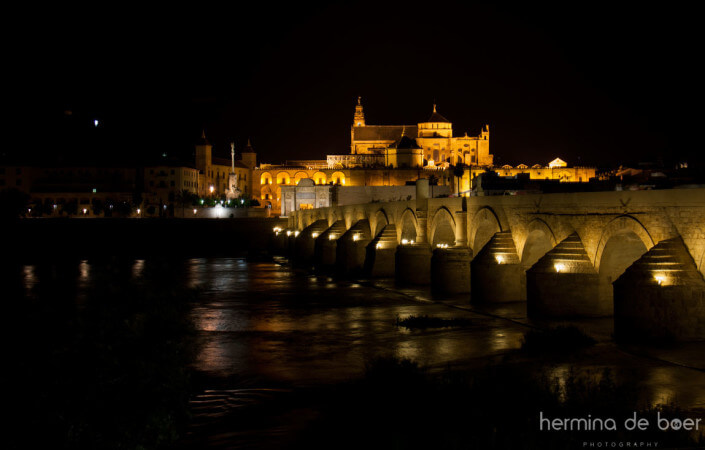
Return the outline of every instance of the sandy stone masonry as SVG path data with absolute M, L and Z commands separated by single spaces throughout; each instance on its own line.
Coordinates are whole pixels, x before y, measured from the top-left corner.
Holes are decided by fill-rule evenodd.
M 395 276 L 399 279 L 430 284 L 429 269 L 434 275 L 434 284 L 471 279 L 472 301 L 528 301 L 530 314 L 553 316 L 612 315 L 615 295 L 631 295 L 638 302 L 639 296 L 662 297 L 668 286 L 653 282 L 638 292 L 629 293 L 629 288 L 616 289 L 615 281 L 659 243 L 676 239 L 691 262 L 689 281 L 678 289 L 694 293 L 691 300 L 680 301 L 681 317 L 689 316 L 691 321 L 705 320 L 705 309 L 698 303 L 705 265 L 705 188 L 646 191 L 627 191 L 457 198 L 429 198 L 424 192 L 429 186 L 422 181 L 417 184 L 417 200 L 343 206 L 295 211 L 289 218 L 290 240 L 298 230 L 296 241 L 309 241 L 315 227 L 317 236 L 336 223 L 336 237 L 362 221 L 371 237 L 346 243 L 346 255 L 358 255 L 346 265 L 368 268 L 368 275 Z M 466 264 L 443 257 L 431 260 L 432 250 L 464 247 L 472 259 L 469 278 Z M 660 335 L 680 339 L 705 339 L 705 326 L 693 325 L 697 331 L 684 332 L 675 325 L 675 320 Z M 657 275 L 653 266 L 637 264 L 643 279 L 655 280 Z M 294 247 L 303 249 L 298 259 L 310 258 L 314 248 L 297 243 Z M 648 327 L 630 322 L 630 328 L 643 334 Z M 335 260 L 332 253 L 326 255 L 326 262 Z M 499 247 L 512 250 L 500 255 Z M 654 293 L 647 290 L 657 288 L 663 291 Z M 327 251 L 336 251 L 331 244 Z M 432 264 L 444 264 L 442 269 Z

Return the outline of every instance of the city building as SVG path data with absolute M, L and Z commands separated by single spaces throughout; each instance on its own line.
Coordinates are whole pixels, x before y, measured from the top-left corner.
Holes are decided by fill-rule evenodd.
M 500 177 L 528 176 L 532 180 L 556 180 L 560 182 L 587 182 L 596 176 L 595 168 L 570 166 L 558 157 L 545 165 L 493 166 L 494 156 L 490 152 L 490 134 L 488 125 L 484 125 L 477 136 L 454 136 L 452 123 L 439 113 L 435 104 L 427 121 L 404 125 L 367 125 L 361 99 L 357 98 L 351 128 L 350 153 L 326 155 L 326 159 L 290 160 L 281 165 L 257 163 L 257 156 L 249 141 L 236 158 L 236 148 L 231 144 L 230 159 L 213 156 L 213 147 L 203 132 L 195 147 L 194 162 L 162 160 L 142 168 L 65 167 L 52 169 L 21 165 L 0 167 L 0 188 L 15 188 L 31 195 L 34 202 L 76 202 L 80 205 L 105 202 L 131 201 L 135 208 L 141 207 L 146 215 L 170 215 L 169 205 L 179 204 L 182 208 L 193 197 L 203 200 L 202 204 L 239 199 L 241 204 L 254 200 L 273 214 L 286 215 L 295 210 L 339 204 L 340 199 L 375 201 L 402 197 L 394 188 L 408 186 L 420 178 L 428 178 L 431 185 L 439 187 L 435 195 L 472 195 L 473 180 L 482 173 L 493 170 Z M 86 216 L 93 210 L 88 206 Z M 309 191 L 317 192 L 312 198 Z
M 234 145 L 231 145 L 231 160 L 214 157 L 212 151 L 212 146 L 206 137 L 205 130 L 196 146 L 195 167 L 198 171 L 198 195 L 202 197 L 229 195 L 233 197 L 248 196 L 252 191 L 251 185 L 252 179 L 252 170 L 256 164 L 256 154 L 249 142 L 241 154 L 241 159 L 236 161 L 234 157 L 235 152 Z
M 381 163 L 387 167 L 446 166 L 458 164 L 485 166 L 491 166 L 493 162 L 493 155 L 489 153 L 489 125 L 485 125 L 478 136 L 453 136 L 452 123 L 438 112 L 436 105 L 433 105 L 433 112 L 427 121 L 411 125 L 367 125 L 360 96 L 358 98 L 351 133 L 351 149 L 350 164 L 359 164 L 355 161 L 367 159 L 366 164 L 372 165 Z M 408 156 L 408 145 L 416 145 L 422 160 Z M 404 137 L 408 138 L 402 143 Z

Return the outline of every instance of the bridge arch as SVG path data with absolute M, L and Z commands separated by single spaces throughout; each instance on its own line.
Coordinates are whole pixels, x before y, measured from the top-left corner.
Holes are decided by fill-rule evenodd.
M 430 230 L 429 241 L 433 247 L 439 244 L 447 244 L 452 247 L 455 243 L 455 236 L 456 222 L 453 216 L 446 207 L 442 207 L 437 210 L 433 217 Z
M 402 213 L 400 217 L 399 224 L 397 227 L 398 239 L 398 243 L 405 239 L 409 241 L 417 239 L 418 231 L 418 221 L 416 216 L 413 210 L 407 207 Z
M 599 292 L 600 302 L 605 304 L 606 309 L 612 309 L 613 291 L 612 283 L 632 264 L 651 248 L 655 243 L 646 229 L 635 217 L 624 215 L 612 220 L 605 228 L 598 244 L 594 264 L 599 276 Z
M 536 218 L 531 221 L 527 227 L 526 234 L 522 247 L 521 254 L 521 264 L 526 269 L 531 267 L 543 256 L 554 247 L 557 243 L 555 236 L 549 225 L 541 219 Z
M 372 218 L 370 222 L 371 231 L 374 231 L 373 237 L 376 237 L 389 222 L 387 214 L 385 210 L 380 208 L 373 213 Z
M 493 209 L 486 206 L 477 211 L 469 222 L 468 242 L 472 249 L 474 254 L 477 254 L 492 237 L 496 233 L 502 231 L 501 224 L 497 215 Z
M 327 208 L 328 210 L 327 217 L 324 217 L 328 220 L 328 225 L 331 226 L 338 220 L 340 216 L 339 216 L 337 208 Z
M 636 244 L 639 240 L 645 249 L 643 254 L 656 244 L 646 228 L 639 220 L 629 215 L 622 215 L 615 218 L 607 224 L 603 231 L 595 253 L 594 266 L 599 272 L 605 257 L 605 249 L 614 250 L 611 244 L 610 249 L 606 246 L 611 240 L 613 245 L 616 239 L 623 241 L 628 240 L 633 241 L 634 247 L 638 247 Z

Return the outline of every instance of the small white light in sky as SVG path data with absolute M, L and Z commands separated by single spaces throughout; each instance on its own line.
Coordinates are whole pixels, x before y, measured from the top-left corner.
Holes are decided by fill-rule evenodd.
M 99 125 L 99 121 L 98 119 L 94 119 L 94 127 L 98 127 Z

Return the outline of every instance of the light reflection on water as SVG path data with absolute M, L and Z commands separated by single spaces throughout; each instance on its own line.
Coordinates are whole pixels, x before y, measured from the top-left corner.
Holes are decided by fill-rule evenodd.
M 23 269 L 23 283 L 26 294 L 29 295 L 38 283 L 38 278 L 35 272 L 36 269 L 34 265 L 26 265 Z
M 134 261 L 134 263 L 132 267 L 132 274 L 133 278 L 137 278 L 142 276 L 144 272 L 145 262 L 144 260 L 140 259 Z
M 284 266 L 268 263 L 249 263 L 241 259 L 187 259 L 172 282 L 198 288 L 201 294 L 199 304 L 193 308 L 192 315 L 204 343 L 196 362 L 197 369 L 219 377 L 247 377 L 300 384 L 343 381 L 362 374 L 369 358 L 383 355 L 410 359 L 432 368 L 473 365 L 518 349 L 527 328 L 518 323 L 497 318 L 501 316 L 526 322 L 525 309 L 507 304 L 492 310 L 492 316 L 454 308 L 432 301 L 428 292 L 421 289 L 397 290 L 391 282 L 379 283 L 383 290 L 370 285 L 294 273 Z M 639 376 L 628 379 L 647 388 L 649 403 L 663 403 L 674 400 L 685 406 L 705 407 L 705 374 L 654 360 L 622 354 L 615 358 L 611 353 L 602 366 L 635 371 Z M 79 298 L 93 280 L 92 261 L 81 260 L 52 266 L 26 265 L 17 273 L 26 292 L 30 293 L 43 283 L 64 288 L 73 282 Z M 396 320 L 411 315 L 425 315 L 449 318 L 459 317 L 472 319 L 469 327 L 418 330 L 397 327 Z M 555 364 L 546 375 L 564 388 L 571 367 L 578 366 L 594 369 L 600 362 L 573 360 L 568 364 Z M 151 261 L 134 260 L 125 262 L 128 276 L 137 277 L 144 276 Z M 703 347 L 696 347 L 681 355 L 683 365 L 701 356 Z M 614 353 L 614 344 L 608 343 L 604 348 Z M 664 359 L 670 353 L 662 352 Z

